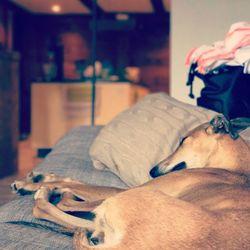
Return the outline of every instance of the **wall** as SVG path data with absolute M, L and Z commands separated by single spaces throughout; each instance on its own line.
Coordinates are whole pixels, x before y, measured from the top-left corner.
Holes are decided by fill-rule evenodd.
M 186 82 L 188 69 L 184 64 L 187 53 L 194 47 L 195 47 L 205 44 L 211 45 L 214 41 L 223 40 L 232 23 L 240 21 L 250 21 L 250 16 L 249 12 L 250 8 L 250 0 L 208 0 L 210 1 L 202 0 L 173 0 L 171 3 L 171 69 L 171 89 L 170 91 L 171 95 L 180 100 L 190 103 L 195 103 L 195 101 L 189 98 L 188 95 L 189 88 L 185 86 Z M 198 97 L 202 84 L 196 80 L 195 93 Z

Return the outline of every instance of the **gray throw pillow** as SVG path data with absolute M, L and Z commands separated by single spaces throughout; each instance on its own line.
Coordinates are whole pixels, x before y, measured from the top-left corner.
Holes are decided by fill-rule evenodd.
M 173 152 L 177 147 L 181 139 L 186 133 L 200 124 L 208 121 L 217 114 L 216 112 L 184 103 L 177 100 L 163 93 L 150 94 L 137 103 L 131 108 L 121 113 L 117 116 L 100 131 L 90 148 L 90 154 L 94 167 L 101 170 L 107 169 L 119 176 L 128 186 L 136 186 L 144 183 L 151 179 L 149 173 L 151 168 Z

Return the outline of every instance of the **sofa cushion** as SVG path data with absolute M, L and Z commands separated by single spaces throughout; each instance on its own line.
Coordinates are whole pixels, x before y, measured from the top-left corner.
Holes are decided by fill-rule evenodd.
M 62 234 L 48 228 L 34 225 L 30 224 L 25 225 L 25 223 L 0 223 L 0 249 L 8 250 L 12 250 L 16 249 L 21 250 L 21 249 L 30 250 L 54 250 L 58 249 L 63 250 L 68 250 L 73 249 L 72 241 L 72 237 Z
M 122 188 L 127 187 L 121 180 L 119 177 L 110 172 L 106 171 L 99 171 L 94 168 L 93 167 L 89 154 L 89 150 L 90 146 L 97 135 L 101 128 L 100 126 L 93 127 L 81 126 L 73 129 L 63 137 L 59 140 L 49 155 L 45 158 L 43 162 L 36 167 L 35 170 L 44 173 L 52 172 L 60 176 L 70 177 L 81 181 L 90 184 L 104 186 L 109 186 L 120 187 Z
M 129 186 L 134 186 L 142 184 L 146 182 L 150 179 L 149 172 L 152 167 L 166 157 L 175 150 L 178 145 L 181 138 L 190 130 L 198 125 L 211 119 L 217 113 L 206 109 L 194 106 L 181 102 L 162 93 L 148 95 L 131 108 L 121 113 L 108 124 L 104 127 L 96 138 L 90 149 L 90 154 L 95 168 L 100 169 L 108 169 L 117 175 Z

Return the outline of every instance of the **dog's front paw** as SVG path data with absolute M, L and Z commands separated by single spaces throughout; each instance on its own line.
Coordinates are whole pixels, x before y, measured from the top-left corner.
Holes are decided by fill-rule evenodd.
M 12 192 L 17 194 L 24 195 L 32 194 L 39 189 L 41 185 L 38 183 L 42 183 L 43 182 L 45 177 L 43 174 L 35 172 L 31 172 L 22 180 L 18 180 L 14 181 L 11 185 L 11 188 Z
M 14 193 L 21 195 L 28 195 L 32 194 L 37 190 L 31 189 L 30 190 L 28 186 L 27 188 L 27 183 L 26 183 L 23 181 L 16 181 L 11 184 L 11 191 Z

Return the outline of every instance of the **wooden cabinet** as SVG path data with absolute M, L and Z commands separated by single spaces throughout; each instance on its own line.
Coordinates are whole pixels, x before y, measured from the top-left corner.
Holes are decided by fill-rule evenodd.
M 17 171 L 18 147 L 18 91 L 19 79 L 18 75 L 19 69 L 19 58 L 18 54 L 14 53 L 0 52 L 0 178 L 14 173 Z
M 70 129 L 82 125 L 91 125 L 91 82 L 77 83 L 71 82 L 73 83 L 32 83 L 32 124 L 31 128 L 32 132 L 32 143 L 35 148 L 40 149 L 49 148 L 53 147 L 57 140 L 66 133 Z M 120 112 L 132 106 L 139 99 L 149 93 L 148 90 L 143 87 L 133 85 L 127 82 L 104 82 L 98 81 L 96 85 L 95 121 L 95 125 L 105 125 Z

